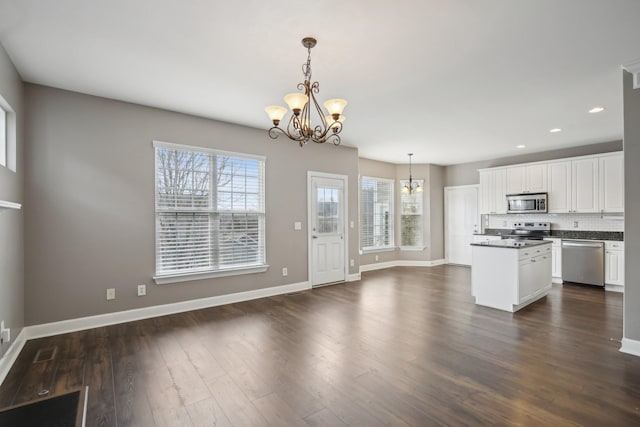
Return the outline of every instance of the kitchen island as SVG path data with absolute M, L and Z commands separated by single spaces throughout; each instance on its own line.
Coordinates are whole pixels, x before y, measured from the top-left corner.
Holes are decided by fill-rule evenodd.
M 551 253 L 552 247 L 551 242 L 542 240 L 519 240 L 505 239 L 500 240 L 472 243 L 472 263 L 471 288 L 476 304 L 511 312 L 515 312 L 547 295 L 552 286 L 551 277 Z

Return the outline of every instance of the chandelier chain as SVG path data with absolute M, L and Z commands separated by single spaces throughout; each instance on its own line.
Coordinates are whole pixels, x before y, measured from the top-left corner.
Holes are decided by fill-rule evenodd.
M 302 69 L 306 81 L 310 81 L 311 79 L 312 72 L 311 67 L 311 47 L 308 47 L 308 56 L 306 64 L 303 64 Z

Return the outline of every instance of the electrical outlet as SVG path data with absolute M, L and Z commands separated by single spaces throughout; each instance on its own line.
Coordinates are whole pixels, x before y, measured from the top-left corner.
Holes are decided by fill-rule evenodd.
M 579 226 L 579 222 L 578 221 L 574 221 L 573 223 L 573 227 L 576 228 L 580 227 Z
M 3 342 L 10 342 L 11 339 L 10 334 L 10 329 L 8 328 L 2 330 L 1 337 Z
M 355 263 L 354 259 L 351 259 L 350 262 L 350 266 L 353 267 L 354 267 Z
M 145 296 L 146 294 L 146 285 L 144 284 L 142 284 L 137 286 L 137 295 L 140 296 Z
M 375 261 L 378 261 L 379 260 L 379 256 L 377 255 L 375 255 Z
M 115 288 L 108 288 L 106 291 L 106 299 L 109 300 L 113 300 L 116 298 L 115 293 Z
M 282 276 L 288 276 L 288 271 L 287 267 L 283 267 L 282 270 Z

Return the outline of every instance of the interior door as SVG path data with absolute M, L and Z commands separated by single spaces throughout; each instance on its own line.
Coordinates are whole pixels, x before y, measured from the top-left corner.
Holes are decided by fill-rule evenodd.
M 474 233 L 479 231 L 478 196 L 478 185 L 469 186 L 449 187 L 445 188 L 445 256 L 449 264 L 471 265 L 472 256 L 472 252 L 470 244 Z
M 319 176 L 310 175 L 310 213 L 309 217 L 310 247 L 310 279 L 312 287 L 332 283 L 345 281 L 346 276 L 345 263 L 346 242 L 345 235 L 345 182 L 346 178 Z

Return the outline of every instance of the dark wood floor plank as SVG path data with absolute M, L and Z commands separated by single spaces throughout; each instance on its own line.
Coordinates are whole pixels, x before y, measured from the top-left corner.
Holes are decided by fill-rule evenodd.
M 213 397 L 186 406 L 186 409 L 194 426 L 201 427 L 233 427 L 231 423 L 224 413 L 222 409 Z
M 470 269 L 440 265 L 432 268 L 404 267 L 363 273 L 361 281 L 201 310 L 28 341 L 0 389 L 0 407 L 36 398 L 39 390 L 49 388 L 51 396 L 61 394 L 80 384 L 89 385 L 88 425 L 121 426 L 241 426 L 305 425 L 314 426 L 517 425 L 640 425 L 640 359 L 619 352 L 619 340 L 622 334 L 622 295 L 591 288 L 555 285 L 547 297 L 514 314 L 475 305 L 470 293 Z M 53 361 L 32 363 L 37 350 L 53 346 L 59 350 Z

